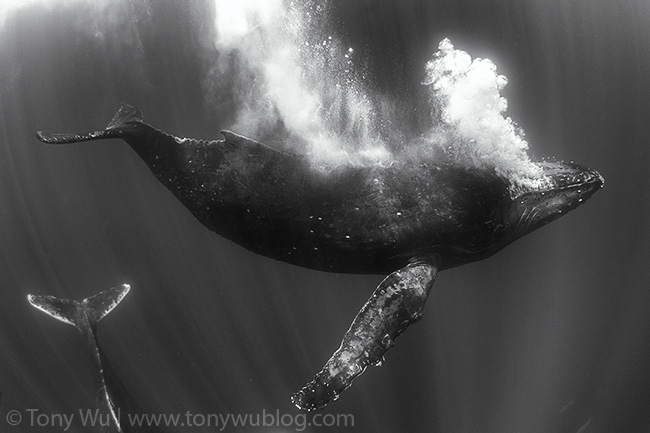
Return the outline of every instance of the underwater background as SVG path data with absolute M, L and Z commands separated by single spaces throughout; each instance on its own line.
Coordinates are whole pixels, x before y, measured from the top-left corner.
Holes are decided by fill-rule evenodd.
M 133 395 L 149 413 L 299 415 L 288 397 L 310 380 L 337 347 L 350 322 L 384 276 L 337 275 L 306 270 L 255 255 L 208 231 L 159 183 L 125 142 L 114 140 L 59 147 L 41 144 L 34 131 L 84 132 L 105 126 L 122 101 L 142 109 L 145 122 L 178 136 L 211 139 L 233 121 L 232 100 L 206 81 L 218 55 L 214 47 L 214 4 L 209 1 L 3 2 L 0 16 L 0 432 L 63 431 L 48 425 L 30 424 L 30 414 L 70 414 L 95 405 L 93 365 L 84 342 L 76 330 L 28 306 L 27 293 L 81 299 L 122 283 L 131 283 L 131 293 L 97 328 L 102 348 Z M 525 129 L 531 156 L 573 160 L 601 172 L 606 186 L 587 204 L 481 262 L 440 273 L 421 321 L 401 337 L 381 368 L 371 368 L 321 414 L 353 414 L 354 426 L 274 425 L 168 427 L 165 431 L 314 431 L 496 433 L 650 432 L 650 3 L 646 0 L 332 0 L 328 30 L 355 52 L 377 91 L 420 109 L 424 65 L 444 37 L 473 56 L 491 59 L 507 78 L 508 114 Z M 5 416 L 19 410 L 23 422 L 10 427 Z M 68 432 L 88 431 L 74 422 Z

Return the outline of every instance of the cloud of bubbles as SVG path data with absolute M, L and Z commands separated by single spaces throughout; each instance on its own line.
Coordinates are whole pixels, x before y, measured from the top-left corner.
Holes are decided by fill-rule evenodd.
M 342 44 L 333 33 L 326 1 L 252 0 L 214 0 L 214 46 L 218 53 L 206 77 L 206 91 L 217 104 L 229 101 L 233 118 L 227 127 L 239 133 L 270 144 L 309 154 L 317 167 L 326 168 L 343 163 L 362 164 L 387 164 L 400 157 L 400 153 L 419 149 L 418 157 L 434 159 L 442 155 L 453 163 L 492 168 L 515 183 L 532 186 L 540 180 L 541 169 L 527 155 L 528 146 L 521 129 L 506 115 L 507 101 L 500 94 L 508 80 L 497 72 L 496 67 L 489 59 L 472 59 L 468 53 L 455 49 L 449 40 L 444 39 L 425 67 L 424 92 L 430 93 L 432 114 L 429 132 L 420 137 L 399 127 L 400 109 L 393 101 L 373 90 L 369 83 L 371 74 L 355 63 L 355 49 Z M 133 59 L 132 65 L 142 65 L 145 59 L 140 58 L 138 24 L 133 17 L 148 17 L 149 13 L 135 2 L 98 0 L 5 0 L 0 3 L 0 25 L 14 12 L 26 6 L 75 8 L 79 30 L 119 52 L 120 57 Z
M 353 64 L 354 49 L 342 46 L 332 35 L 327 34 L 326 5 L 314 2 L 286 3 L 281 0 L 246 0 L 242 1 L 216 0 L 215 16 L 216 44 L 220 58 L 216 73 L 232 79 L 233 96 L 238 110 L 232 129 L 243 134 L 272 140 L 280 137 L 288 147 L 301 147 L 325 165 L 351 162 L 384 161 L 391 156 L 380 136 L 379 111 L 358 77 L 363 74 Z
M 299 145 L 318 160 L 330 163 L 386 163 L 399 156 L 390 154 L 391 138 L 382 125 L 396 124 L 398 108 L 389 104 L 383 97 L 370 90 L 366 80 L 367 74 L 354 64 L 354 49 L 344 46 L 328 32 L 326 4 L 310 2 L 284 2 L 280 0 L 216 0 L 216 45 L 220 55 L 219 72 L 236 77 L 234 85 L 237 113 L 231 129 L 254 138 L 283 141 L 293 147 Z M 508 101 L 499 94 L 507 83 L 506 77 L 497 74 L 496 67 L 489 59 L 472 59 L 468 53 L 455 49 L 449 40 L 445 38 L 425 67 L 426 77 L 423 83 L 431 94 L 432 112 L 430 132 L 423 137 L 411 137 L 407 131 L 401 131 L 412 147 L 431 148 L 430 156 L 444 154 L 452 163 L 481 167 L 492 167 L 500 174 L 524 186 L 540 182 L 541 169 L 528 156 L 523 133 L 505 113 Z
M 447 143 L 446 150 L 455 162 L 481 167 L 494 167 L 499 174 L 506 177 L 516 176 L 515 181 L 526 183 L 537 181 L 541 173 L 541 168 L 530 159 L 527 153 L 528 144 L 524 138 L 524 132 L 508 117 L 503 114 L 507 109 L 507 100 L 499 93 L 508 83 L 507 77 L 497 74 L 497 66 L 488 59 L 472 58 L 467 52 L 455 49 L 449 39 L 445 39 L 439 43 L 438 51 L 426 65 L 426 78 L 423 84 L 429 87 L 439 116 L 438 128 L 449 132 L 456 138 L 451 143 Z

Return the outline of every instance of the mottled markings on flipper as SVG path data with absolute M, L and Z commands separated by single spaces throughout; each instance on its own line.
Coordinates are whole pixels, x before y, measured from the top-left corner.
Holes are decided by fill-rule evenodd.
M 312 410 L 319 409 L 336 400 L 340 394 L 352 384 L 353 380 L 364 372 L 369 365 L 381 365 L 386 351 L 393 347 L 395 340 L 406 328 L 420 319 L 427 299 L 436 277 L 438 266 L 436 257 L 417 260 L 413 263 L 391 274 L 383 280 L 357 315 L 349 329 L 344 336 L 340 346 L 313 380 L 292 396 L 292 401 L 299 409 Z

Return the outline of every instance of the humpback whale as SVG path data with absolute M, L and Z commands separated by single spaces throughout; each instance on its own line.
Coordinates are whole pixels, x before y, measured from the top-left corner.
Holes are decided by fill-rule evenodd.
M 311 269 L 330 272 L 386 275 L 354 319 L 341 344 L 314 379 L 291 397 L 297 408 L 309 410 L 321 408 L 333 401 L 370 365 L 378 365 L 397 337 L 421 317 L 428 296 L 439 271 L 489 257 L 512 242 L 574 209 L 591 197 L 605 183 L 599 173 L 576 163 L 539 162 L 544 181 L 534 186 L 514 188 L 512 182 L 492 169 L 429 161 L 415 161 L 398 157 L 390 164 L 343 164 L 325 172 L 314 170 L 308 157 L 280 151 L 229 131 L 221 131 L 224 139 L 210 141 L 175 137 L 144 123 L 140 110 L 123 104 L 105 129 L 83 134 L 37 132 L 37 137 L 45 143 L 62 144 L 117 137 L 129 144 L 163 185 L 173 193 L 205 227 L 257 254 Z
M 95 419 L 95 427 L 103 433 L 163 433 L 157 426 L 138 425 L 128 416 L 145 413 L 129 394 L 126 388 L 111 366 L 107 358 L 100 347 L 96 335 L 97 324 L 116 307 L 128 293 L 130 289 L 128 283 L 106 290 L 80 301 L 68 299 L 61 299 L 51 296 L 28 295 L 27 299 L 31 305 L 58 320 L 76 327 L 82 334 L 86 341 L 95 366 L 98 407 L 99 411 Z

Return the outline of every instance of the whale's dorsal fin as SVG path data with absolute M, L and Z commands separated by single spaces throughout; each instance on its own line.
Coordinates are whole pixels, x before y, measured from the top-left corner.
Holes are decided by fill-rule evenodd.
M 403 268 L 392 273 L 381 282 L 370 298 L 358 313 L 349 329 L 345 334 L 340 346 L 313 380 L 292 396 L 292 402 L 300 409 L 312 410 L 322 408 L 339 397 L 340 393 L 349 387 L 354 379 L 365 371 L 368 365 L 380 365 L 383 361 L 383 356 L 394 344 L 395 339 L 409 326 L 421 318 L 425 303 L 436 277 L 439 265 L 437 257 L 419 258 Z
M 301 157 L 299 155 L 284 149 L 279 149 L 271 145 L 256 141 L 228 130 L 222 130 L 221 133 L 225 139 L 223 143 L 234 149 L 240 149 L 243 147 L 247 149 L 250 156 L 257 155 L 255 156 L 263 155 L 275 157 L 296 159 Z
M 232 145 L 247 144 L 252 143 L 261 144 L 241 135 L 228 130 L 223 130 L 219 133 L 221 133 L 225 139 L 225 142 Z
M 122 103 L 119 109 L 114 116 L 108 125 L 106 129 L 112 129 L 120 126 L 128 122 L 135 121 L 141 122 L 143 117 L 142 112 L 138 109 L 134 107 L 124 103 Z
M 259 148 L 268 150 L 272 150 L 278 153 L 278 150 L 273 147 L 233 132 L 228 130 L 222 130 L 221 133 L 225 139 L 225 143 L 234 146 L 248 146 L 252 148 Z

